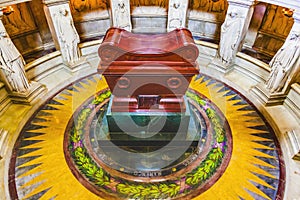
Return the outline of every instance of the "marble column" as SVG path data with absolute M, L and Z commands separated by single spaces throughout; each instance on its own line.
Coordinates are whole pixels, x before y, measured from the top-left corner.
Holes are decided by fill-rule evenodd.
M 260 83 L 254 87 L 251 91 L 254 94 L 266 105 L 277 105 L 283 103 L 290 89 L 292 84 L 296 82 L 300 77 L 299 75 L 300 71 L 300 16 L 300 12 L 295 12 L 293 16 L 294 20 L 293 26 L 290 32 L 283 45 L 273 57 L 269 64 L 270 68 L 270 73 L 267 78 L 265 83 Z
M 232 70 L 237 52 L 241 49 L 244 40 L 252 17 L 253 11 L 254 0 L 228 0 L 228 8 L 226 17 L 224 22 L 221 27 L 221 31 L 220 40 L 219 46 L 217 54 L 215 58 L 210 65 L 214 66 L 223 73 L 226 73 Z
M 112 25 L 115 27 L 122 28 L 128 31 L 131 31 L 132 29 L 131 17 L 130 12 L 130 1 L 128 0 L 110 0 L 110 6 L 112 18 Z
M 44 5 L 45 3 L 44 9 L 46 16 L 47 21 L 49 25 L 52 36 L 54 40 L 55 46 L 57 50 L 60 50 L 63 60 L 63 61 L 72 71 L 76 69 L 84 63 L 84 59 L 81 55 L 78 45 L 80 43 L 80 39 L 74 24 L 70 9 L 69 0 L 43 0 Z
M 181 28 L 186 27 L 186 23 L 187 13 L 189 1 L 187 0 L 170 0 L 169 2 L 168 15 L 167 26 L 167 30 L 168 32 L 173 30 L 177 28 Z
M 0 78 L 4 83 L 9 94 L 9 98 L 15 103 L 30 104 L 36 101 L 38 96 L 44 93 L 45 89 L 42 85 L 34 81 L 30 82 L 27 78 L 25 70 L 25 66 L 26 64 L 22 56 L 12 41 L 7 32 L 2 21 L 3 13 L 4 15 L 3 11 L 0 7 Z

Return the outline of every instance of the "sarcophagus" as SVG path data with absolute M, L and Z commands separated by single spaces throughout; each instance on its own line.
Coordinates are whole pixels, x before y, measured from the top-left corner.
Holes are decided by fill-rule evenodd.
M 177 112 L 184 113 L 186 109 L 183 97 L 193 76 L 199 73 L 196 61 L 199 53 L 189 30 L 184 28 L 175 30 L 171 32 L 163 34 L 135 34 L 119 28 L 109 28 L 98 51 L 101 61 L 97 71 L 102 74 L 106 79 L 113 96 L 111 107 L 111 112 L 156 112 L 160 111 L 169 112 Z

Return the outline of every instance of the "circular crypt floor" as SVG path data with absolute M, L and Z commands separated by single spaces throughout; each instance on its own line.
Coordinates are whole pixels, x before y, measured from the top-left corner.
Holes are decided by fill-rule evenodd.
M 194 78 L 186 95 L 186 100 L 190 117 L 188 123 L 188 132 L 181 138 L 168 133 L 159 133 L 150 140 L 142 140 L 133 136 L 115 135 L 108 134 L 106 114 L 110 95 L 105 79 L 96 74 L 80 80 L 59 92 L 45 103 L 27 123 L 16 142 L 10 166 L 9 179 L 10 194 L 12 199 L 168 199 L 280 199 L 283 195 L 285 174 L 280 150 L 272 129 L 263 117 L 249 101 L 236 91 L 219 81 L 201 74 Z M 156 124 L 159 120 L 151 122 Z

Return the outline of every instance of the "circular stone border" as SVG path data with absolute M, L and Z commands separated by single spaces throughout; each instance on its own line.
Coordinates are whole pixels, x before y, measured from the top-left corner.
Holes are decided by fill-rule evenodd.
M 84 136 L 86 124 L 89 118 L 107 103 L 110 96 L 110 90 L 103 90 L 85 101 L 81 107 L 74 113 L 66 129 L 64 140 L 64 152 L 67 163 L 75 177 L 88 189 L 101 197 L 112 199 L 129 198 L 138 198 L 142 199 L 157 198 L 167 198 L 171 197 L 175 199 L 185 197 L 193 197 L 198 195 L 205 191 L 215 183 L 222 175 L 229 163 L 232 151 L 232 141 L 230 128 L 228 123 L 220 110 L 207 98 L 195 91 L 189 89 L 187 96 L 190 100 L 198 109 L 202 109 L 207 115 L 212 125 L 213 134 L 216 142 L 212 144 L 212 148 L 201 162 L 197 159 L 193 160 L 189 166 L 193 166 L 184 171 L 183 175 L 175 176 L 175 174 L 167 179 L 161 176 L 161 181 L 153 182 L 145 182 L 150 180 L 149 178 L 144 181 L 136 176 L 135 181 L 126 179 L 124 177 L 114 176 L 114 174 L 106 171 L 104 167 L 98 164 L 88 152 L 85 146 Z
M 190 101 L 188 102 L 194 107 L 198 107 L 197 109 L 199 117 L 203 118 L 207 127 L 205 127 L 205 135 L 201 138 L 202 141 L 198 141 L 197 149 L 192 152 L 187 158 L 182 161 L 178 163 L 168 167 L 161 170 L 151 170 L 148 176 L 144 174 L 147 171 L 140 171 L 135 173 L 131 170 L 113 161 L 102 151 L 100 146 L 100 152 L 95 152 L 92 147 L 92 142 L 89 134 L 85 134 L 84 141 L 85 146 L 88 154 L 92 157 L 95 162 L 111 175 L 115 176 L 131 181 L 137 181 L 137 177 L 139 182 L 159 182 L 171 179 L 181 176 L 184 173 L 189 172 L 196 168 L 200 162 L 204 160 L 208 153 L 212 142 L 215 142 L 215 138 L 213 136 L 213 131 L 210 125 L 209 120 L 205 114 L 205 112 L 199 108 L 196 102 Z M 98 120 L 96 115 L 101 115 L 104 113 L 97 113 L 105 106 L 100 106 L 95 109 L 87 120 L 84 131 L 87 133 L 89 133 L 93 126 L 92 124 L 95 119 Z M 202 129 L 196 133 L 202 137 Z M 199 122 L 202 119 L 198 119 Z M 140 173 L 143 176 L 139 176 Z M 98 155 L 101 154 L 101 156 Z

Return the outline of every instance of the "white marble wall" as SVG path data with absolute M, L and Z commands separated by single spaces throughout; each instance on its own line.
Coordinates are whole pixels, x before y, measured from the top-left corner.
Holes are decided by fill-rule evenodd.
M 133 28 L 132 32 L 139 33 L 159 33 L 166 32 L 167 17 L 165 16 L 132 16 L 132 22 Z
M 218 41 L 220 37 L 219 38 L 220 33 L 220 29 L 222 22 L 216 21 L 203 20 L 197 19 L 189 18 L 187 25 L 187 26 L 191 32 L 192 31 L 194 36 L 198 36 L 205 39 L 209 40 L 213 40 Z

